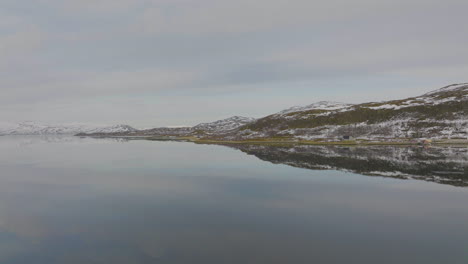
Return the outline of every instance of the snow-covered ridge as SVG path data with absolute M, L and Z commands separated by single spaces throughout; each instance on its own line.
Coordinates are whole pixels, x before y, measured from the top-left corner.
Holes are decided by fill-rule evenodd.
M 329 115 L 333 112 L 340 112 L 352 110 L 354 105 L 375 110 L 384 109 L 390 109 L 397 110 L 408 107 L 427 105 L 436 105 L 452 101 L 468 100 L 468 83 L 461 83 L 459 84 L 453 84 L 440 88 L 417 97 L 409 98 L 405 100 L 398 100 L 386 102 L 380 102 L 368 103 L 360 105 L 356 105 L 338 102 L 326 101 L 321 101 L 305 106 L 296 106 L 286 109 L 273 115 L 283 117 L 290 114 L 305 112 L 315 110 L 323 110 L 328 112 L 313 114 L 315 116 Z M 464 96 L 438 97 L 443 94 L 449 92 L 458 92 Z
M 305 106 L 296 106 L 283 110 L 276 114 L 282 115 L 297 112 L 301 112 L 315 110 L 324 110 L 331 111 L 344 109 L 349 107 L 353 105 L 351 104 L 343 103 L 339 102 L 325 101 L 321 101 Z
M 389 109 L 398 110 L 404 108 L 417 106 L 430 105 L 437 105 L 449 102 L 457 102 L 464 101 L 468 100 L 468 82 L 463 84 L 455 84 L 451 85 L 432 91 L 421 96 L 410 98 L 403 100 L 392 101 L 384 103 L 370 103 L 365 107 L 374 110 L 385 109 Z M 449 94 L 452 96 L 445 96 Z
M 468 89 L 468 83 L 462 83 L 458 84 L 454 84 L 443 87 L 427 93 L 422 96 L 432 95 L 437 93 L 450 91 L 454 91 L 462 89 Z
M 238 116 L 234 116 L 232 117 L 208 123 L 201 123 L 191 128 L 194 130 L 202 130 L 208 132 L 224 132 L 229 131 L 250 123 L 256 120 L 255 118 Z
M 57 125 L 45 124 L 33 122 L 23 122 L 18 124 L 10 123 L 0 123 L 0 135 L 60 135 L 84 133 L 104 133 L 127 132 L 132 132 L 137 130 L 131 126 L 125 125 L 103 126 L 95 126 L 80 124 L 61 124 Z
M 202 123 L 192 127 L 158 127 L 154 128 L 137 130 L 131 127 L 123 125 L 111 127 L 91 129 L 86 129 L 74 130 L 73 134 L 88 135 L 98 135 L 113 134 L 114 137 L 117 134 L 121 135 L 142 136 L 168 136 L 172 137 L 177 136 L 192 136 L 202 134 L 209 135 L 228 132 L 255 121 L 257 119 L 249 117 L 234 116 L 232 117 L 208 123 Z

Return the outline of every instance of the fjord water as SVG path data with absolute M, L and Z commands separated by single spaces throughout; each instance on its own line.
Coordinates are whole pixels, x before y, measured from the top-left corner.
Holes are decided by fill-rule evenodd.
M 425 181 L 366 176 L 344 171 L 307 169 L 288 166 L 291 160 L 265 162 L 256 157 L 269 155 L 276 150 L 266 149 L 251 153 L 228 147 L 177 142 L 132 141 L 67 137 L 0 137 L 0 264 L 109 263 L 403 263 L 468 263 L 468 188 Z

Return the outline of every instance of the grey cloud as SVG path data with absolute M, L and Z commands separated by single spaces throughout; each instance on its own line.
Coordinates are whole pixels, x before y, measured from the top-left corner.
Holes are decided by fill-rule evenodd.
M 40 0 L 29 3 L 6 0 L 0 3 L 0 60 L 1 118 L 9 121 L 19 118 L 23 119 L 29 114 L 39 119 L 64 120 L 81 102 L 95 104 L 92 108 L 103 112 L 102 121 L 136 117 L 142 118 L 136 105 L 150 95 L 156 103 L 145 106 L 144 111 L 189 113 L 193 119 L 207 120 L 218 117 L 219 110 L 194 103 L 201 97 L 222 101 L 217 107 L 228 105 L 233 113 L 268 113 L 287 103 L 299 104 L 326 98 L 339 98 L 345 90 L 343 83 L 354 84 L 353 101 L 363 100 L 376 85 L 382 82 L 380 94 L 393 90 L 399 92 L 387 96 L 406 96 L 408 91 L 418 92 L 454 82 L 466 81 L 468 34 L 465 34 L 467 21 L 465 13 L 468 6 L 466 1 L 452 0 L 448 1 L 422 0 L 405 1 L 335 0 L 326 1 L 246 0 L 230 1 L 198 0 L 102 0 L 92 1 L 64 0 Z M 112 114 L 112 102 L 95 100 L 106 96 L 111 97 L 127 98 L 126 114 Z M 266 100 L 276 100 L 277 104 L 261 101 L 235 108 L 236 100 L 243 97 L 256 96 L 261 93 L 266 96 Z M 167 97 L 181 100 L 176 107 L 160 103 Z M 304 98 L 311 101 L 288 102 L 277 101 L 288 96 L 292 99 Z M 84 109 L 81 120 L 96 118 L 92 112 Z M 160 121 L 172 124 L 179 118 L 168 115 L 166 121 L 162 116 Z M 320 89 L 324 83 L 329 85 L 328 94 Z M 56 107 L 70 110 L 52 113 Z M 405 87 L 404 91 L 398 86 L 390 89 L 391 84 Z

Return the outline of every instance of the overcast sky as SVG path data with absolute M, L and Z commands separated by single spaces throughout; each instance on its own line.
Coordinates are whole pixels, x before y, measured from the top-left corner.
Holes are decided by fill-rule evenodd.
M 235 0 L 36 0 L 32 1 L 0 0 L 0 122 L 35 121 L 53 123 L 67 123 L 71 122 L 112 124 L 126 123 L 140 128 L 171 125 L 191 125 L 237 115 L 260 117 L 296 105 L 304 105 L 323 100 L 343 101 L 352 103 L 384 100 L 417 95 L 453 83 L 468 82 L 468 0 Z

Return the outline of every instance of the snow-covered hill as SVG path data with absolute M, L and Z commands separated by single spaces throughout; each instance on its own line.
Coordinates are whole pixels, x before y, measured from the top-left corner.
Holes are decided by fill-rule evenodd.
M 387 102 L 383 102 L 371 103 L 365 105 L 365 107 L 375 110 L 384 109 L 390 109 L 397 110 L 406 108 L 410 107 L 425 106 L 434 106 L 446 103 L 462 102 L 468 100 L 468 83 L 464 83 L 462 84 L 455 84 L 451 85 L 438 89 L 417 97 L 414 97 L 401 100 L 395 100 Z
M 0 135 L 62 135 L 69 134 L 71 135 L 81 133 L 104 133 L 127 132 L 132 132 L 137 130 L 127 125 L 101 126 L 93 126 L 81 124 L 61 124 L 57 125 L 45 124 L 33 122 L 23 122 L 18 124 L 12 123 L 0 123 Z
M 236 116 L 208 123 L 202 123 L 192 127 L 158 127 L 150 129 L 125 131 L 109 131 L 111 132 L 99 131 L 94 132 L 92 131 L 79 133 L 80 136 L 111 136 L 116 137 L 123 136 L 166 137 L 182 137 L 203 136 L 223 134 L 235 130 L 256 120 L 255 118 Z
M 321 102 L 303 107 L 294 107 L 257 120 L 247 125 L 234 133 L 224 136 L 225 139 L 234 140 L 273 137 L 281 137 L 310 140 L 320 139 L 333 140 L 344 138 L 357 138 L 367 140 L 381 140 L 401 138 L 431 138 L 468 139 L 468 83 L 450 85 L 416 97 L 382 102 L 375 102 L 352 105 L 332 102 Z
M 332 111 L 346 109 L 352 106 L 352 104 L 348 104 L 339 102 L 324 101 L 320 101 L 320 102 L 315 103 L 305 106 L 295 106 L 279 112 L 277 115 L 287 115 L 292 113 L 296 113 L 315 110 Z
M 250 123 L 256 120 L 255 118 L 238 116 L 235 116 L 228 118 L 208 123 L 202 123 L 193 127 L 192 129 L 196 131 L 202 131 L 210 133 L 218 133 L 227 132 L 233 130 Z

